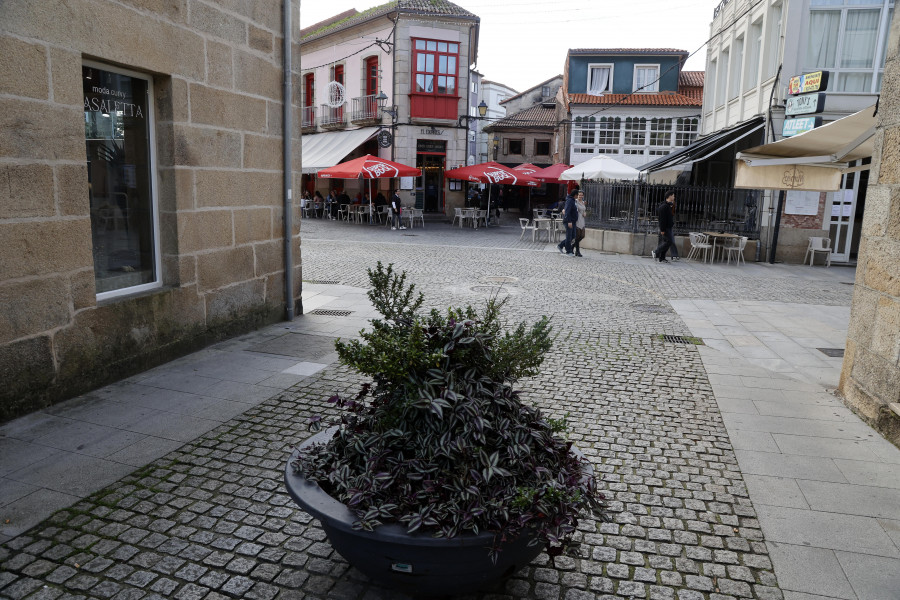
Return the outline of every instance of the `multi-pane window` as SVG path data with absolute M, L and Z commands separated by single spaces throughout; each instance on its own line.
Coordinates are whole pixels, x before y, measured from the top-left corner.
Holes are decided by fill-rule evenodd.
M 314 105 L 315 97 L 315 77 L 313 73 L 307 73 L 304 77 L 304 91 L 303 106 L 309 107 Z
M 766 37 L 767 41 L 766 48 L 767 55 L 766 68 L 766 78 L 771 77 L 775 75 L 781 58 L 781 38 L 783 7 L 780 2 L 772 5 L 766 19 Z
M 675 120 L 675 146 L 685 146 L 693 142 L 697 138 L 699 127 L 699 118 L 679 118 Z
M 365 62 L 365 71 L 364 75 L 365 79 L 365 95 L 370 96 L 375 96 L 378 92 L 379 72 L 377 55 L 366 59 Z
M 749 35 L 749 42 L 746 68 L 744 72 L 744 89 L 749 90 L 757 85 L 758 80 L 759 64 L 762 47 L 762 20 L 760 19 L 751 24 Z
M 576 119 L 574 131 L 575 131 L 575 144 L 595 144 L 595 127 L 596 121 L 595 117 L 584 118 L 578 117 Z
M 633 91 L 640 92 L 659 92 L 659 64 L 653 65 L 636 64 L 634 67 L 634 84 Z
M 420 39 L 414 39 L 414 76 L 416 93 L 443 95 L 455 95 L 457 88 L 459 43 Z
M 624 143 L 625 147 L 624 154 L 643 154 L 646 143 L 647 119 L 642 117 L 638 118 L 629 117 L 625 119 L 624 128 Z
M 715 98 L 717 106 L 725 104 L 726 96 L 726 87 L 728 76 L 728 69 L 730 53 L 729 49 L 720 53 L 719 66 L 720 64 L 720 71 L 717 75 L 718 79 L 716 83 L 716 94 Z
M 153 133 L 152 83 L 149 77 L 108 66 L 86 65 L 82 67 L 86 153 L 95 284 L 98 299 L 136 292 L 161 286 L 156 196 Z
M 717 70 L 718 59 L 712 59 L 709 64 L 705 79 L 705 84 L 704 103 L 709 111 L 710 110 L 717 105 L 716 100 Z
M 828 85 L 835 91 L 874 93 L 878 91 L 885 58 L 882 49 L 887 36 L 893 5 L 890 0 L 811 0 L 809 29 L 804 67 L 806 72 L 824 69 L 832 71 L 833 82 Z
M 649 142 L 650 146 L 670 146 L 672 139 L 672 118 L 654 118 L 650 120 L 650 129 Z
M 620 142 L 621 119 L 617 117 L 602 117 L 598 124 L 598 138 L 597 143 L 601 145 L 618 145 Z

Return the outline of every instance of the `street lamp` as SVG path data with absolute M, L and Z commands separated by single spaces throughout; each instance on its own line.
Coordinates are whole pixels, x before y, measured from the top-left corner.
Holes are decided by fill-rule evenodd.
M 472 120 L 479 120 L 484 119 L 487 111 L 488 107 L 483 99 L 477 107 L 479 115 L 475 116 L 467 114 L 465 115 L 460 115 L 458 119 L 458 126 L 461 127 L 464 125 L 462 123 L 464 119 L 466 122 L 465 128 L 466 126 L 467 130 L 470 126 L 469 122 Z
M 388 114 L 392 119 L 392 125 L 396 123 L 398 119 L 398 111 L 399 107 L 397 105 L 393 105 L 389 108 L 385 108 L 384 105 L 388 98 L 382 89 L 375 97 L 376 103 L 377 101 L 379 107 L 382 112 Z

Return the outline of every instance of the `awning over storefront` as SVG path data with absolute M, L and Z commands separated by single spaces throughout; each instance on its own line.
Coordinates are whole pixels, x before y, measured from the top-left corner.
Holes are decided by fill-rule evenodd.
M 650 172 L 673 168 L 679 165 L 686 165 L 703 160 L 717 153 L 723 148 L 763 128 L 765 124 L 764 118 L 760 116 L 711 134 L 667 155 L 643 165 L 637 169 L 643 172 Z
M 815 129 L 772 143 L 752 148 L 737 154 L 736 188 L 767 189 L 789 189 L 813 191 L 832 191 L 840 188 L 842 173 L 868 169 L 868 165 L 850 166 L 851 162 L 872 156 L 874 150 L 875 112 L 877 106 L 873 106 Z
M 302 163 L 302 174 L 313 174 L 324 168 L 332 167 L 343 161 L 346 156 L 377 133 L 377 126 L 353 130 L 304 135 L 301 136 L 302 146 L 301 164 Z

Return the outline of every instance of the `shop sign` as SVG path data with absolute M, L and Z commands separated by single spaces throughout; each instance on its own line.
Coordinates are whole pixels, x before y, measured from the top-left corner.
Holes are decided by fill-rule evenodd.
M 822 117 L 801 117 L 803 118 L 786 119 L 783 124 L 783 129 L 782 133 L 783 137 L 790 137 L 814 129 L 822 124 Z
M 815 114 L 823 111 L 825 103 L 825 93 L 812 93 L 787 98 L 785 109 L 785 114 L 788 116 L 807 114 Z
M 791 77 L 789 84 L 789 93 L 793 95 L 805 93 L 822 91 L 826 90 L 829 78 L 829 71 L 818 71 L 812 73 Z
M 445 130 L 438 129 L 434 127 L 424 128 L 420 130 L 420 134 L 425 135 L 443 135 Z
M 416 147 L 417 152 L 435 153 L 444 154 L 446 153 L 446 142 L 443 140 L 438 140 L 418 139 Z

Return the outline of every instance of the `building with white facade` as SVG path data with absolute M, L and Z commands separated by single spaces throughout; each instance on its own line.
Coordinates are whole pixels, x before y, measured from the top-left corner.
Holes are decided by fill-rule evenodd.
M 477 57 L 479 17 L 446 0 L 398 0 L 362 12 L 350 11 L 301 31 L 301 63 L 302 129 L 304 186 L 327 191 L 329 186 L 344 187 L 352 195 L 361 187 L 358 181 L 318 180 L 314 177 L 317 170 L 369 153 L 423 169 L 423 176 L 400 182 L 402 202 L 433 212 L 450 211 L 463 203 L 463 192 L 448 190 L 443 174 L 445 170 L 467 163 L 467 131 L 458 118 L 468 113 L 471 66 Z M 376 184 L 385 194 L 395 182 L 383 179 Z M 378 102 L 382 92 L 387 99 Z
M 498 82 L 482 79 L 479 94 L 479 100 L 485 102 L 487 109 L 483 123 L 487 124 L 498 121 L 507 115 L 506 109 L 501 103 L 519 93 L 513 88 Z M 497 160 L 498 150 L 493 144 L 493 138 L 482 133 L 478 148 L 478 155 L 476 163 Z

